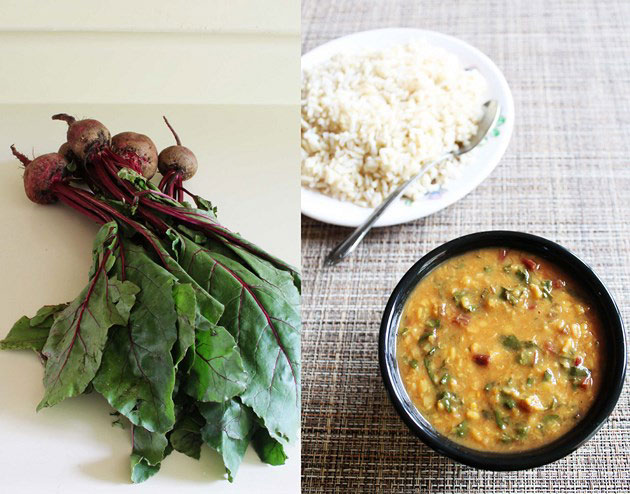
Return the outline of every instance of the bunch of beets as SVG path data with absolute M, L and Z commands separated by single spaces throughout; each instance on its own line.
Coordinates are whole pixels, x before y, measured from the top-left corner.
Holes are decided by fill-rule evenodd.
M 127 131 L 111 137 L 107 128 L 95 119 L 78 120 L 64 113 L 51 117 L 68 123 L 67 140 L 56 153 L 45 154 L 31 161 L 12 146 L 13 154 L 24 164 L 24 189 L 29 199 L 42 205 L 60 201 L 101 225 L 94 242 L 88 284 L 72 302 L 41 308 L 33 318 L 21 317 L 0 345 L 4 349 L 29 349 L 39 353 L 45 366 L 44 379 L 45 392 L 37 410 L 83 393 L 99 392 L 115 410 L 118 423 L 131 424 L 131 477 L 134 482 L 144 481 L 158 471 L 162 460 L 174 449 L 199 460 L 202 443 L 219 452 L 231 482 L 250 442 L 263 462 L 278 466 L 286 461 L 284 446 L 297 439 L 300 409 L 300 276 L 298 271 L 220 224 L 210 202 L 188 191 L 183 184 L 198 169 L 195 155 L 183 145 L 165 117 L 177 143 L 159 153 L 149 136 Z M 162 176 L 158 186 L 150 182 L 158 169 Z

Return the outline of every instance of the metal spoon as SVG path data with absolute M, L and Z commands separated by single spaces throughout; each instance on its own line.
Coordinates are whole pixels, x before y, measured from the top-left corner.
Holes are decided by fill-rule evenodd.
M 449 152 L 422 167 L 419 173 L 418 173 L 402 184 L 387 197 L 370 215 L 363 224 L 358 227 L 344 240 L 331 251 L 327 256 L 324 262 L 324 266 L 331 266 L 336 264 L 353 252 L 375 223 L 392 203 L 400 197 L 407 188 L 425 173 L 441 162 L 451 157 L 458 157 L 470 151 L 478 145 L 495 125 L 500 113 L 500 106 L 497 100 L 489 100 L 483 104 L 484 114 L 478 125 L 477 133 L 473 136 L 468 144 L 457 149 Z

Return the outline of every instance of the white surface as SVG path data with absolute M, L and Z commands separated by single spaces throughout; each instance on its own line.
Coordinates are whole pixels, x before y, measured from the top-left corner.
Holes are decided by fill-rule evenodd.
M 73 299 L 87 281 L 92 240 L 98 227 L 63 205 L 41 206 L 29 202 L 24 194 L 19 163 L 10 156 L 9 145 L 14 143 L 28 155 L 55 151 L 66 135 L 62 123 L 50 121 L 50 115 L 60 111 L 95 117 L 107 125 L 113 133 L 129 129 L 151 135 L 159 149 L 172 144 L 172 138 L 160 118 L 165 113 L 180 134 L 182 141 L 196 153 L 201 167 L 188 186 L 218 205 L 220 221 L 279 256 L 297 265 L 300 254 L 298 170 L 299 149 L 295 132 L 299 124 L 297 107 L 197 106 L 117 106 L 1 105 L 0 112 L 0 265 L 4 279 L 0 289 L 0 338 L 22 314 L 32 315 L 39 306 Z M 206 448 L 199 462 L 178 453 L 170 454 L 157 475 L 143 484 L 132 485 L 129 480 L 129 432 L 112 427 L 109 405 L 96 395 L 80 396 L 38 413 L 34 410 L 42 395 L 43 370 L 34 353 L 4 351 L 0 353 L 0 419 L 2 492 L 23 493 L 109 493 L 114 492 L 297 493 L 300 485 L 300 446 L 289 449 L 286 466 L 274 467 L 262 464 L 250 448 L 233 485 L 222 479 L 224 471 L 219 456 Z
M 377 222 L 375 226 L 385 226 L 407 222 L 426 216 L 446 207 L 460 199 L 477 187 L 494 169 L 508 146 L 514 123 L 514 105 L 511 93 L 505 78 L 493 62 L 477 49 L 458 39 L 439 33 L 424 30 L 401 28 L 388 28 L 357 33 L 333 40 L 316 48 L 302 56 L 302 69 L 308 69 L 338 53 L 359 51 L 363 49 L 376 49 L 414 39 L 424 39 L 433 46 L 440 47 L 458 56 L 465 67 L 474 66 L 481 72 L 488 84 L 488 98 L 497 99 L 502 106 L 501 115 L 505 118 L 505 122 L 500 128 L 500 136 L 491 137 L 480 148 L 475 150 L 475 157 L 463 168 L 459 177 L 448 181 L 440 196 L 428 195 L 409 204 L 402 200 L 392 205 Z M 372 208 L 364 208 L 326 196 L 318 192 L 301 187 L 301 208 L 303 214 L 323 222 L 344 226 L 357 226 L 363 223 L 372 211 Z

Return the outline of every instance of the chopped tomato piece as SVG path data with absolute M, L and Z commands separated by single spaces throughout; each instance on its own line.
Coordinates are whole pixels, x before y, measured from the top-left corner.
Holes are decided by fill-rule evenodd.
M 490 356 L 486 354 L 474 354 L 473 356 L 473 360 L 477 365 L 484 366 L 488 366 L 490 360 Z
M 508 254 L 508 249 L 506 249 L 502 248 L 504 249 L 499 249 L 499 252 L 498 257 L 500 261 L 504 261 Z
M 533 260 L 529 258 L 524 258 L 520 260 L 526 268 L 531 271 L 537 270 L 540 266 Z
M 575 358 L 574 363 L 574 364 L 576 367 L 581 365 L 583 362 L 583 358 L 579 356 Z

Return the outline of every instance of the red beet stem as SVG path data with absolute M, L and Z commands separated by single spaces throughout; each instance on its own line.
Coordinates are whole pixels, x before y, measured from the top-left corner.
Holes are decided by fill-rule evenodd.
M 172 177 L 169 181 L 167 187 L 166 192 L 170 197 L 174 197 L 174 191 L 175 181 L 175 177 Z
M 172 201 L 172 198 L 166 194 L 160 191 L 152 190 L 143 190 L 135 192 L 138 199 L 139 199 L 145 196 L 155 195 L 167 199 L 171 199 Z
M 184 199 L 183 190 L 183 176 L 181 171 L 173 168 L 168 171 L 162 180 L 159 185 L 160 190 L 165 194 L 181 203 Z
M 26 156 L 20 152 L 15 148 L 15 145 L 11 145 L 11 149 L 12 153 L 16 158 L 20 160 L 20 161 L 25 167 L 29 164 L 30 164 L 32 160 L 31 160 Z
M 76 118 L 70 115 L 63 113 L 59 113 L 61 114 L 56 114 L 51 117 L 54 120 L 58 120 L 65 121 L 68 125 L 69 126 L 76 122 Z
M 177 146 L 181 146 L 181 142 L 179 137 L 178 135 L 167 119 L 166 116 L 163 116 L 163 118 L 166 124 L 174 136 L 176 141 Z
M 129 204 L 134 204 L 138 202 L 138 191 L 129 183 L 118 176 L 118 172 L 123 168 L 130 168 L 140 173 L 140 164 L 118 155 L 106 149 L 91 158 L 88 164 L 91 168 L 89 174 L 98 188 L 113 199 Z M 143 210 L 138 210 L 138 213 L 148 221 L 150 225 L 159 232 L 164 233 L 169 229 L 168 225 L 162 220 L 149 211 Z
M 90 209 L 87 209 L 77 202 L 73 201 L 70 197 L 66 196 L 62 191 L 56 190 L 57 196 L 61 202 L 72 208 L 91 219 L 98 224 L 103 224 L 107 222 L 98 214 Z
M 173 168 L 171 168 L 163 177 L 158 186 L 158 188 L 164 192 L 164 187 L 165 189 L 166 185 L 171 178 L 176 172 L 177 174 L 177 170 Z
M 86 174 L 103 193 L 116 200 L 131 204 L 137 204 L 136 214 L 145 219 L 150 226 L 160 235 L 164 235 L 170 227 L 161 217 L 166 217 L 199 230 L 216 238 L 226 244 L 240 247 L 282 269 L 294 272 L 293 268 L 267 253 L 255 245 L 240 239 L 227 229 L 213 220 L 207 215 L 183 208 L 163 204 L 150 197 L 151 194 L 161 194 L 156 191 L 137 191 L 134 186 L 118 176 L 118 171 L 124 167 L 129 167 L 139 172 L 131 161 L 114 153 L 107 148 L 89 158 L 87 162 L 88 169 Z M 129 224 L 151 244 L 167 269 L 166 262 L 150 231 L 140 224 L 130 219 L 111 206 L 98 200 L 92 194 L 77 189 L 77 194 L 89 194 L 85 200 L 95 201 L 115 218 Z M 160 192 L 173 200 L 177 194 L 177 200 L 182 201 L 184 192 L 195 197 L 183 188 L 183 177 L 180 172 L 169 173 L 160 182 L 164 189 Z
M 145 227 L 134 221 L 128 218 L 113 207 L 105 203 L 98 201 L 91 193 L 77 189 L 76 193 L 86 198 L 86 200 L 94 202 L 112 215 L 117 219 L 128 224 L 138 233 L 146 239 L 156 252 L 162 262 L 163 266 L 168 270 L 169 269 L 165 258 L 154 240 Z
M 182 185 L 181 190 L 189 196 L 194 199 L 198 197 L 198 196 L 194 194 L 188 190 Z
M 181 174 L 177 174 L 175 186 L 177 191 L 177 201 L 181 203 L 183 202 L 184 198 L 183 183 L 183 179 Z
M 95 208 L 81 198 L 73 194 L 72 187 L 63 183 L 59 183 L 55 185 L 55 192 L 60 201 L 101 225 L 109 222 L 114 219 L 106 213 L 97 208 Z M 126 280 L 126 273 L 124 249 L 121 239 L 120 230 L 116 235 L 118 239 L 119 253 L 121 261 L 121 279 Z
M 95 222 L 102 224 L 112 221 L 113 217 L 98 207 L 82 198 L 82 197 L 76 194 L 76 189 L 70 185 L 60 182 L 59 182 L 54 185 L 54 192 L 62 201 L 80 212 L 89 213 L 92 217 L 97 218 Z
M 199 230 L 216 238 L 225 243 L 238 246 L 266 260 L 275 266 L 291 272 L 296 271 L 291 266 L 270 255 L 263 250 L 253 244 L 238 238 L 229 230 L 221 225 L 217 222 L 210 224 L 194 218 L 194 215 L 207 220 L 210 219 L 207 215 L 203 215 L 184 209 L 166 205 L 154 201 L 144 196 L 140 200 L 141 204 L 152 208 L 161 213 L 171 217 L 179 222 Z
M 114 220 L 128 224 L 134 231 L 143 236 L 155 251 L 165 268 L 169 271 L 169 268 L 161 250 L 157 245 L 153 237 L 149 233 L 145 227 L 135 221 L 128 218 L 113 207 L 101 201 L 90 192 L 59 182 L 54 187 L 54 191 L 64 203 L 76 210 L 84 214 L 100 224 Z

